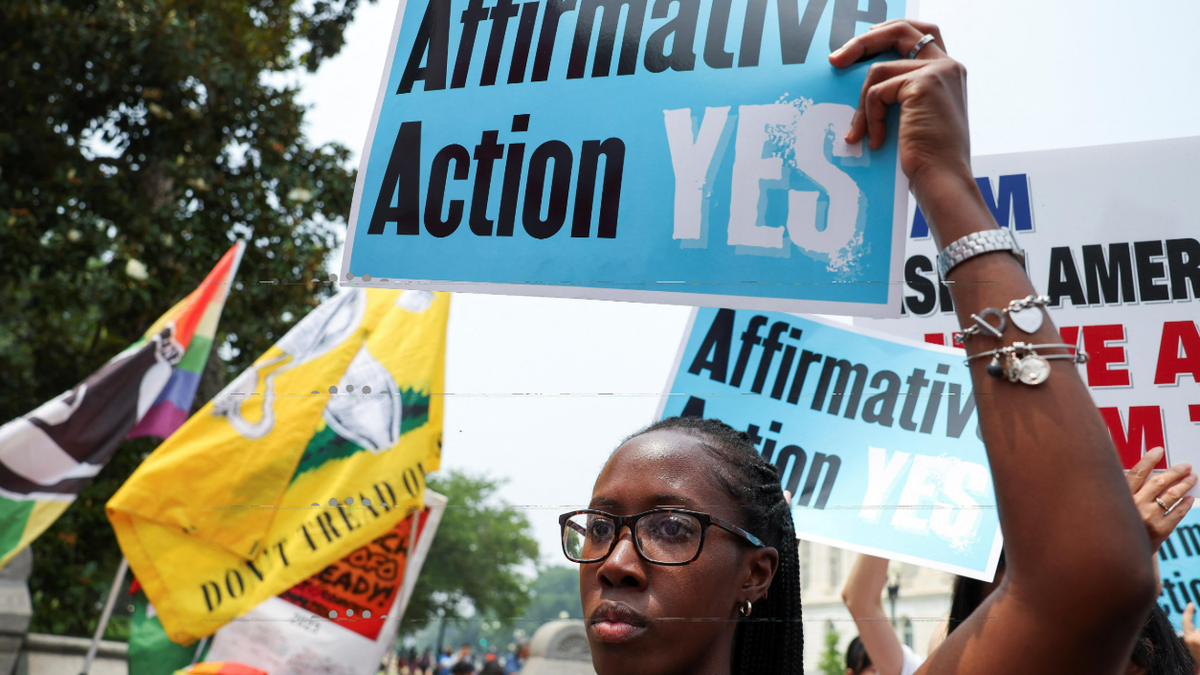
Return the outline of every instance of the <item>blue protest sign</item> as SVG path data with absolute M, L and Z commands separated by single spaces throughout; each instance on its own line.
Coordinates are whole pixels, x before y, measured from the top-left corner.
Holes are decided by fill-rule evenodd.
M 1182 615 L 1188 603 L 1194 603 L 1200 609 L 1200 513 L 1194 510 L 1187 514 L 1161 547 L 1159 553 L 1159 569 L 1162 582 L 1162 589 L 1159 599 L 1159 605 L 1168 616 L 1177 631 L 1182 631 Z M 1195 620 L 1200 623 L 1200 615 Z
M 660 416 L 689 415 L 717 418 L 750 435 L 758 450 L 780 469 L 782 484 L 793 494 L 793 514 L 799 538 L 987 580 L 993 578 L 1002 543 L 990 471 L 980 436 L 970 377 L 961 352 L 796 315 L 702 308 L 694 311 L 660 409 Z
M 897 164 L 895 111 L 889 118 L 890 140 L 877 151 L 844 142 L 870 62 L 839 71 L 830 66 L 827 55 L 873 23 L 905 16 L 904 0 L 530 0 L 403 0 L 356 186 L 342 271 L 343 284 L 624 300 L 898 317 L 908 185 Z

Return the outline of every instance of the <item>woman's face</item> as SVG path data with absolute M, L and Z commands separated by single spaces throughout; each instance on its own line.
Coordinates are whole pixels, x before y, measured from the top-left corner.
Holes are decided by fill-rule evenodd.
M 672 673 L 702 674 L 727 672 L 739 606 L 744 599 L 757 600 L 766 592 L 779 560 L 776 550 L 745 545 L 734 535 L 715 526 L 708 528 L 701 553 L 694 562 L 679 567 L 650 564 L 637 554 L 629 528 L 623 528 L 613 551 L 604 562 L 580 565 L 581 597 L 594 666 L 599 675 L 658 675 Z M 704 512 L 740 525 L 739 512 L 728 496 L 708 480 L 703 465 L 715 461 L 690 434 L 677 430 L 662 430 L 641 435 L 620 446 L 603 469 L 595 484 L 590 508 L 627 516 L 658 507 L 678 507 Z

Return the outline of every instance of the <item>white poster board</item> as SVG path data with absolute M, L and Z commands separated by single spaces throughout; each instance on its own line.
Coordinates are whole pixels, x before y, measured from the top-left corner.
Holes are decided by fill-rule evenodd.
M 1037 292 L 1050 296 L 1048 312 L 1067 342 L 1079 344 L 1091 358 L 1079 368 L 1111 432 L 1126 470 L 1150 448 L 1163 445 L 1168 455 L 1158 468 L 1184 461 L 1200 466 L 1200 244 L 1200 137 L 1160 141 L 979 157 L 973 163 L 975 176 L 1000 225 L 1010 228 L 1026 255 L 1026 266 Z M 948 289 L 936 276 L 936 249 L 919 211 L 908 228 L 903 318 L 882 320 L 856 319 L 856 325 L 950 346 L 961 329 L 954 314 Z

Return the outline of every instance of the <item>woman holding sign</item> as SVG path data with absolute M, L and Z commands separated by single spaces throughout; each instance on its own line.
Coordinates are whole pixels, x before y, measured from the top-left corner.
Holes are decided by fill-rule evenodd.
M 948 57 L 936 26 L 898 19 L 850 40 L 829 58 L 835 67 L 847 67 L 867 57 L 893 51 L 911 57 L 873 65 L 845 141 L 881 146 L 889 106 L 900 106 L 898 140 L 901 165 L 943 254 L 939 261 L 965 332 L 983 438 L 987 447 L 1006 548 L 1006 576 L 976 611 L 978 620 L 962 624 L 929 658 L 918 673 L 1120 673 L 1125 668 L 1155 594 L 1150 541 L 1130 494 L 1107 429 L 1072 362 L 1076 357 L 1044 314 L 1011 236 L 997 226 L 971 175 L 964 67 Z M 581 595 L 595 670 L 600 675 L 790 675 L 802 672 L 802 630 L 799 579 L 790 506 L 781 493 L 778 475 L 742 434 L 714 420 L 669 418 L 626 440 L 609 459 L 596 481 L 590 508 L 561 516 L 565 554 L 580 564 Z

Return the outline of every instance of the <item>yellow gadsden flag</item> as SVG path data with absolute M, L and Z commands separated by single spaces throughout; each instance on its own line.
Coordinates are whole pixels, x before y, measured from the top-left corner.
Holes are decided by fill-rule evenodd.
M 423 502 L 424 476 L 440 463 L 445 336 L 450 295 L 427 291 L 343 290 L 316 308 L 145 460 L 107 505 L 107 513 L 126 558 L 171 639 L 183 645 L 213 633 L 224 624 L 387 532 Z

